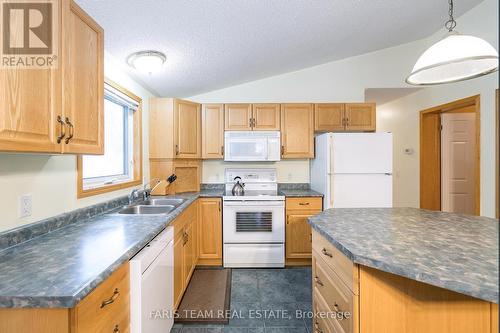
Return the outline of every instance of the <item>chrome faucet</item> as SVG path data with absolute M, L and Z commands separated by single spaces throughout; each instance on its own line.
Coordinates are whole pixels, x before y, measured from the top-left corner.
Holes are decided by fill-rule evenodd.
M 151 194 L 163 181 L 162 179 L 158 178 L 154 178 L 149 182 L 145 184 L 144 183 L 143 192 L 143 198 L 144 200 L 148 200 L 151 196 Z M 156 181 L 157 183 L 152 187 L 151 188 L 151 184 Z M 149 187 L 149 188 L 146 187 L 150 186 Z
M 130 205 L 136 200 L 139 198 L 139 190 L 137 189 L 133 189 L 128 198 L 129 200 L 129 205 Z

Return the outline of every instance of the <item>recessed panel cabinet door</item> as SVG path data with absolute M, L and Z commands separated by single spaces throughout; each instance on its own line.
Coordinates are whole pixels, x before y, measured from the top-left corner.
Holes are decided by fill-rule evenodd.
M 223 159 L 224 139 L 224 108 L 223 104 L 207 104 L 203 105 L 202 114 L 202 159 Z
M 180 100 L 175 100 L 174 105 L 174 128 L 175 134 L 174 139 L 175 143 L 175 158 L 201 158 L 201 124 L 200 105 L 196 103 Z
M 301 214 L 292 214 L 287 216 L 286 225 L 286 258 L 294 259 L 307 258 L 311 258 L 312 252 L 312 238 L 311 229 L 307 219 L 313 215 Z
M 183 232 L 179 232 L 175 237 L 174 242 L 174 301 L 175 309 L 179 305 L 183 294 L 184 288 L 184 241 Z
M 201 265 L 222 265 L 222 227 L 221 204 L 221 199 L 217 198 L 212 198 L 206 199 L 204 198 L 200 200 L 199 243 L 199 257 Z
M 346 131 L 376 131 L 376 105 L 373 103 L 351 103 L 351 104 L 345 104 Z
M 315 104 L 315 131 L 328 132 L 338 131 L 342 131 L 345 129 L 344 116 L 344 104 L 340 103 L 331 103 L 327 104 Z
M 281 109 L 281 123 L 282 145 L 282 158 L 314 158 L 314 123 L 313 104 L 282 104 Z
M 71 153 L 104 154 L 104 120 L 103 116 L 104 92 L 104 82 L 103 65 L 104 55 L 103 38 L 104 34 L 101 27 L 72 1 L 64 2 L 66 6 L 70 6 L 69 10 L 64 11 L 63 20 L 63 26 L 65 30 L 64 38 L 65 44 L 64 51 L 64 59 L 63 94 L 65 118 L 67 134 L 63 146 L 63 151 Z
M 252 130 L 251 124 L 252 114 L 252 104 L 225 104 L 225 130 L 232 131 L 248 131 Z
M 253 104 L 253 130 L 270 131 L 280 131 L 280 104 Z

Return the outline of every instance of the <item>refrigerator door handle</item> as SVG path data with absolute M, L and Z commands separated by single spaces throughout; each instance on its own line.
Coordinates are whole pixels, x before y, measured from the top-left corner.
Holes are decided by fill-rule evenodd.
M 394 174 L 390 173 L 385 173 L 386 176 L 391 176 Z
M 334 171 L 334 155 L 333 142 L 332 138 L 329 138 L 329 174 L 332 175 L 333 175 Z

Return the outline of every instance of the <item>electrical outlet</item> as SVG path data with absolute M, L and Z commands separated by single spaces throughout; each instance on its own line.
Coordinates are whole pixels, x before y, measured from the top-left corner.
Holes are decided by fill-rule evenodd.
M 19 197 L 19 218 L 28 217 L 32 215 L 32 195 L 30 194 L 26 194 Z

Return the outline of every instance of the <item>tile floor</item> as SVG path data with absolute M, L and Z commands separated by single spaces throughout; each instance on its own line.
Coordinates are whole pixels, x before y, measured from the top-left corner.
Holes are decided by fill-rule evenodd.
M 232 269 L 231 301 L 231 312 L 237 314 L 230 320 L 228 325 L 186 324 L 175 324 L 172 333 L 312 333 L 312 320 L 304 317 L 297 316 L 297 312 L 302 313 L 311 311 L 312 303 L 311 278 L 311 268 L 290 268 L 288 269 Z

